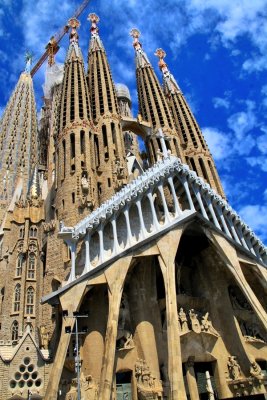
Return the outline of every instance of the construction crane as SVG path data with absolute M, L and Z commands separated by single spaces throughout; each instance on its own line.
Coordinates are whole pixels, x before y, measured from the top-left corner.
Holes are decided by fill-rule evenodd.
M 31 76 L 33 77 L 34 75 L 42 65 L 48 57 L 48 62 L 49 66 L 51 66 L 55 63 L 55 59 L 54 58 L 59 49 L 59 43 L 67 32 L 68 32 L 70 26 L 66 25 L 60 29 L 55 35 L 51 37 L 46 47 L 45 48 L 46 50 L 31 70 Z M 80 6 L 77 9 L 72 17 L 73 18 L 78 18 L 87 6 L 90 0 L 84 0 Z

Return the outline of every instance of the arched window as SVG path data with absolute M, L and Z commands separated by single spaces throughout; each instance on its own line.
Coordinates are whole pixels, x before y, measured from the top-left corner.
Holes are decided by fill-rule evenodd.
M 12 324 L 11 331 L 11 335 L 12 341 L 17 341 L 18 339 L 18 331 L 19 325 L 17 321 L 15 320 Z
M 33 226 L 33 227 L 30 228 L 29 235 L 31 237 L 37 237 L 37 228 Z
M 15 286 L 14 299 L 14 312 L 18 312 L 20 310 L 20 306 L 21 290 L 21 286 L 22 285 L 18 284 Z
M 22 275 L 22 270 L 24 261 L 24 257 L 23 254 L 20 253 L 17 260 L 16 271 L 16 277 L 18 277 Z
M 29 287 L 27 290 L 26 295 L 26 314 L 34 314 L 34 291 L 33 287 Z
M 21 227 L 19 233 L 20 231 L 19 235 L 20 239 L 23 239 L 24 237 L 24 227 Z
M 35 268 L 36 258 L 34 254 L 32 253 L 29 254 L 28 267 L 28 273 L 27 275 L 29 279 L 34 279 L 35 277 Z

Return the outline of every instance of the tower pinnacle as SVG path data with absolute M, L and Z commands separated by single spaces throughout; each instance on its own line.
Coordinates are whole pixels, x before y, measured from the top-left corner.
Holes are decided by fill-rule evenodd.
M 77 31 L 78 30 L 76 29 L 80 27 L 80 23 L 76 18 L 72 18 L 68 20 L 68 25 L 71 29 L 69 37 L 70 43 L 78 43 L 79 36 Z
M 91 35 L 91 39 L 89 48 L 89 52 L 94 50 L 98 50 L 100 49 L 104 50 L 104 47 L 98 33 L 99 31 L 99 29 L 97 25 L 100 20 L 100 18 L 94 13 L 90 13 L 88 16 L 87 20 L 91 22 L 91 29 L 90 27 Z
M 141 34 L 139 30 L 135 28 L 133 28 L 130 32 L 130 36 L 132 36 L 134 40 L 133 42 L 133 46 L 136 52 L 136 67 L 144 67 L 148 65 L 151 65 L 146 54 L 143 49 L 142 46 L 141 41 L 140 43 L 139 38 Z
M 164 60 L 165 56 L 166 58 L 166 53 L 162 48 L 158 48 L 154 54 L 159 58 L 158 66 L 162 72 L 163 76 L 164 83 L 164 87 L 166 94 L 181 93 L 181 90 L 175 79 L 171 73 L 170 72 L 166 63 Z

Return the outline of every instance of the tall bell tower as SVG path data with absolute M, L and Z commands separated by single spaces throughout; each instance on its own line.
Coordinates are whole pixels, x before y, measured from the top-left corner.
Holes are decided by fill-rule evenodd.
M 88 59 L 88 80 L 90 95 L 93 122 L 96 126 L 97 130 L 93 137 L 94 151 L 94 166 L 97 182 L 97 189 L 100 203 L 107 200 L 113 193 L 127 183 L 127 173 L 123 135 L 120 121 L 120 117 L 116 92 L 106 54 L 103 44 L 99 36 L 97 23 L 99 22 L 99 17 L 95 14 L 90 14 L 88 19 L 91 23 L 91 38 L 89 46 Z

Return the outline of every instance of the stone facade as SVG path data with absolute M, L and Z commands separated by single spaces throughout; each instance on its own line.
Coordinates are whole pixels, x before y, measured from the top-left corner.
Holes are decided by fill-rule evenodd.
M 21 76 L 0 123 L 1 164 L 0 173 L 4 183 L 1 194 L 0 313 L 0 399 L 23 399 L 70 400 L 161 399 L 184 400 L 241 398 L 264 399 L 267 393 L 267 295 L 266 248 L 226 201 L 214 162 L 195 119 L 179 87 L 164 61 L 165 52 L 160 48 L 156 51 L 163 76 L 163 90 L 139 41 L 140 32 L 133 28 L 138 94 L 140 111 L 136 119 L 132 116 L 130 93 L 124 85 L 114 86 L 106 52 L 98 31 L 99 17 L 90 13 L 91 33 L 86 74 L 77 30 L 80 24 L 74 17 L 69 21 L 70 43 L 63 70 L 55 66 L 46 77 L 44 104 L 39 125 L 39 162 L 34 158 L 37 141 L 37 126 L 33 87 L 28 67 Z M 143 154 L 139 154 L 137 137 L 141 138 L 145 147 Z M 75 335 L 78 331 L 78 349 Z

